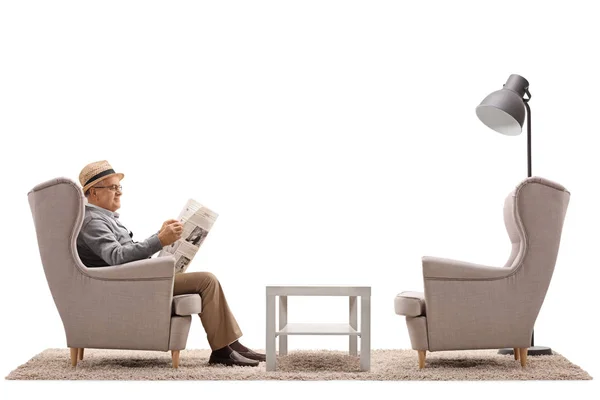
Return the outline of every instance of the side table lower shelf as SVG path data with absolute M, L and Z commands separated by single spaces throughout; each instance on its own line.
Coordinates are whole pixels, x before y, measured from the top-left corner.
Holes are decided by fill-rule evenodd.
M 360 332 L 353 328 L 350 324 L 344 323 L 288 323 L 283 328 L 276 332 L 276 336 L 291 335 L 339 335 L 360 336 Z

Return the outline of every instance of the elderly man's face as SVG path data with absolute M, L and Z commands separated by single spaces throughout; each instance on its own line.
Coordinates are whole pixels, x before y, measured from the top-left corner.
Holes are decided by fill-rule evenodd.
M 120 186 L 120 180 L 118 176 L 112 176 L 95 184 L 90 190 L 90 195 L 88 199 L 89 202 L 98 206 L 114 212 L 120 208 L 120 198 L 122 194 L 120 190 L 112 190 Z

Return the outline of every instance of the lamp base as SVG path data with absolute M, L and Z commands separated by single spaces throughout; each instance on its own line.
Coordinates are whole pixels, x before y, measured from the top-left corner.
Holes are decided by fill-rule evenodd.
M 551 348 L 542 346 L 534 346 L 528 348 L 528 356 L 553 355 Z M 500 349 L 498 350 L 498 354 L 509 355 L 514 355 L 514 352 L 512 348 L 503 348 L 505 349 Z

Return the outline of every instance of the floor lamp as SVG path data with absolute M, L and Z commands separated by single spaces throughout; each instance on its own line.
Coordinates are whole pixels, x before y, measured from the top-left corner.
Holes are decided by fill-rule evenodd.
M 529 82 L 520 75 L 511 74 L 502 89 L 494 92 L 484 98 L 480 105 L 476 107 L 476 113 L 479 119 L 488 127 L 500 133 L 511 136 L 520 135 L 526 115 L 527 117 L 527 176 L 531 178 L 531 111 L 528 103 L 531 98 L 529 91 Z M 532 331 L 531 346 L 528 350 L 528 355 L 552 355 L 552 350 L 548 347 L 534 346 L 534 336 Z M 513 348 L 499 349 L 499 354 L 513 354 Z M 527 94 L 527 98 L 523 97 Z

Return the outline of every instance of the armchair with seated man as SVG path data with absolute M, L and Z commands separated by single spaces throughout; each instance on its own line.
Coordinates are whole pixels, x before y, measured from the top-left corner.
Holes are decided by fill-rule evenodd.
M 50 290 L 64 327 L 67 345 L 71 350 L 71 362 L 74 367 L 83 357 L 85 348 L 171 351 L 173 367 L 178 368 L 180 351 L 186 346 L 192 315 L 198 314 L 205 329 L 212 352 L 208 361 L 211 364 L 254 366 L 265 360 L 265 355 L 252 350 L 239 343 L 242 333 L 229 307 L 220 283 L 214 274 L 207 272 L 175 273 L 175 261 L 173 257 L 150 258 L 155 253 L 179 239 L 182 233 L 181 222 L 167 219 L 158 232 L 141 242 L 134 241 L 130 231 L 122 224 L 116 211 L 120 206 L 122 173 L 116 173 L 106 160 L 85 165 L 79 176 L 81 187 L 68 178 L 57 178 L 38 184 L 28 193 L 41 259 Z

